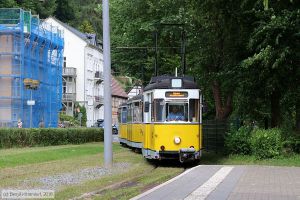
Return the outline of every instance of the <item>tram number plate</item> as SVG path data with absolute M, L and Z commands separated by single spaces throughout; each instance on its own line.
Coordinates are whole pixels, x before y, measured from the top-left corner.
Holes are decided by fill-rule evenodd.
M 165 95 L 167 97 L 181 98 L 188 97 L 188 92 L 173 91 L 171 92 L 166 92 Z

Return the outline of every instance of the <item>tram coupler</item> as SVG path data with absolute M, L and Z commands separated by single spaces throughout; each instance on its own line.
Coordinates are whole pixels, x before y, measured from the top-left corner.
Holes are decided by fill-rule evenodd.
M 182 164 L 183 163 L 187 161 L 194 161 L 196 159 L 195 156 L 195 152 L 196 152 L 194 148 L 183 148 L 179 150 L 179 160 Z

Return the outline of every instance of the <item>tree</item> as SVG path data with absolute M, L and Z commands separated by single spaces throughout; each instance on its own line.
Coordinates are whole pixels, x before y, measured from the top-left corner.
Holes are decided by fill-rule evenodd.
M 47 1 L 42 1 L 44 2 L 39 1 L 36 6 L 36 10 L 40 17 L 40 18 L 44 19 L 52 15 L 53 15 L 57 8 L 57 4 L 56 0 L 45 0 Z
M 299 84 L 299 68 L 300 62 L 299 45 L 300 39 L 299 35 L 300 31 L 300 15 L 296 5 L 292 2 L 280 3 L 274 5 L 270 5 L 268 10 L 257 9 L 255 13 L 257 27 L 254 30 L 249 40 L 249 49 L 253 54 L 243 62 L 241 70 L 244 80 L 242 84 L 242 90 L 247 92 L 246 96 L 249 101 L 252 96 L 251 106 L 258 108 L 265 106 L 265 113 L 270 112 L 271 122 L 271 127 L 279 126 L 282 121 L 282 116 L 284 104 L 293 104 L 292 109 L 284 110 L 290 112 L 295 112 L 299 98 L 298 94 L 299 90 L 295 85 Z M 246 102 L 241 101 L 243 106 L 248 107 Z M 262 111 L 264 109 L 253 109 Z
M 188 73 L 196 75 L 204 93 L 212 96 L 216 110 L 216 119 L 227 119 L 233 110 L 233 97 L 236 86 L 237 67 L 243 59 L 247 57 L 246 45 L 249 37 L 248 25 L 246 20 L 243 20 L 243 14 L 244 8 L 241 8 L 242 3 L 237 3 L 233 0 L 229 1 L 222 0 L 210 1 L 211 0 L 201 1 L 192 0 L 186 1 L 181 1 L 161 0 L 154 3 L 150 0 L 144 1 L 139 0 L 129 1 L 115 0 L 112 7 L 112 19 L 113 26 L 112 40 L 113 45 L 124 46 L 154 46 L 153 34 L 154 30 L 159 32 L 159 46 L 172 47 L 176 46 L 180 47 L 180 41 L 182 28 L 175 26 L 162 26 L 166 23 L 173 24 L 183 23 L 186 31 L 188 40 L 187 44 L 188 62 Z M 127 66 L 127 70 L 132 75 L 137 76 L 141 65 L 144 66 L 145 71 L 152 71 L 153 76 L 154 54 L 153 49 L 148 49 L 146 59 L 144 52 L 132 51 L 128 50 L 124 52 L 113 50 L 113 65 Z M 169 49 L 159 49 L 159 56 L 158 62 L 160 74 L 173 74 L 177 66 L 180 70 L 180 48 L 171 48 Z
M 55 17 L 62 21 L 66 23 L 68 23 L 75 19 L 77 13 L 74 5 L 72 1 L 64 0 L 60 0 L 58 1 L 57 2 L 57 7 L 54 13 Z
M 80 24 L 79 30 L 84 33 L 95 33 L 95 32 L 92 26 L 89 21 L 85 20 L 84 20 L 81 25 Z
M 251 29 L 246 18 L 244 20 L 244 11 L 248 5 L 243 5 L 241 2 L 221 0 L 213 1 L 205 0 L 207 1 L 195 1 L 190 5 L 189 16 L 194 16 L 190 19 L 189 24 L 192 24 L 189 30 L 189 34 L 190 42 L 189 51 L 192 51 L 189 64 L 192 69 L 191 69 L 198 78 L 201 85 L 205 87 L 206 89 L 205 93 L 209 95 L 214 101 L 215 109 L 216 111 L 215 118 L 220 120 L 227 119 L 233 111 L 233 99 L 236 88 L 238 84 L 237 80 L 238 74 L 238 67 L 241 61 L 247 57 L 246 45 L 248 36 Z M 211 92 L 206 91 L 209 88 Z
M 79 125 L 86 127 L 87 117 L 86 109 L 84 105 L 79 105 L 81 104 L 77 103 L 75 104 L 74 117 L 75 118 L 79 121 L 80 121 L 79 118 L 79 113 L 83 114 L 81 116 L 81 124 Z
M 23 1 L 17 0 L 19 6 L 26 10 L 30 10 L 32 13 L 37 14 L 35 8 L 36 10 L 37 1 L 35 0 L 29 0 Z
M 17 6 L 17 5 L 16 1 L 12 0 L 1 0 L 0 4 L 0 8 L 12 8 Z

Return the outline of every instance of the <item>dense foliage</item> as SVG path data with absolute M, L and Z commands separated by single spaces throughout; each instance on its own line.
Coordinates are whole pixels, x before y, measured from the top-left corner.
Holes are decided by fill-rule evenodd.
M 277 127 L 285 123 L 291 123 L 292 127 L 300 129 L 300 108 L 299 85 L 300 69 L 299 64 L 300 56 L 299 52 L 300 42 L 300 5 L 299 1 L 286 1 L 282 0 L 274 2 L 253 0 L 234 1 L 230 0 L 205 0 L 201 1 L 191 0 L 159 0 L 154 2 L 150 0 L 135 0 L 131 1 L 119 0 L 112 0 L 111 5 L 112 27 L 112 41 L 113 47 L 148 47 L 128 49 L 113 48 L 113 68 L 122 74 L 126 73 L 147 80 L 153 75 L 155 63 L 154 41 L 154 33 L 158 32 L 158 61 L 158 74 L 173 74 L 177 66 L 182 73 L 180 55 L 181 57 L 180 46 L 181 34 L 184 30 L 187 38 L 187 73 L 196 77 L 201 87 L 210 110 L 215 109 L 215 113 L 211 112 L 205 116 L 209 118 L 224 119 L 231 117 L 241 117 L 246 120 L 257 121 L 259 125 L 264 125 L 268 127 Z M 179 25 L 184 23 L 184 27 Z
M 80 126 L 86 127 L 87 118 L 87 114 L 86 109 L 84 105 L 79 105 L 81 104 L 77 103 L 75 104 L 74 117 L 74 118 L 78 120 L 77 121 L 81 122 L 81 124 L 79 123 Z M 79 114 L 81 113 L 81 120 Z
M 228 154 L 250 155 L 254 155 L 257 159 L 261 159 L 272 158 L 280 155 L 283 153 L 282 148 L 284 143 L 282 137 L 282 133 L 280 129 L 270 129 L 266 130 L 262 129 L 254 128 L 250 126 L 243 126 L 237 130 L 230 131 L 227 135 L 225 139 L 225 144 L 226 150 Z M 292 153 L 297 153 L 296 148 L 291 148 Z M 285 144 L 288 146 L 293 144 Z M 289 140 L 284 140 L 287 141 Z
M 258 159 L 271 158 L 278 156 L 281 154 L 282 147 L 281 132 L 279 129 L 270 129 L 268 130 L 258 129 L 253 131 L 250 141 L 252 154 Z
M 59 119 L 62 126 L 66 126 L 67 124 L 67 127 L 79 127 L 80 125 L 80 123 L 75 117 L 67 115 L 63 113 L 60 113 L 59 115 Z
M 103 141 L 103 129 L 89 128 L 48 128 L 32 129 L 22 128 L 20 129 L 16 128 L 12 128 L 8 129 L 0 128 L 0 148 L 22 147 L 41 146 L 57 145 L 70 144 L 78 144 L 90 142 L 96 142 Z
M 252 130 L 252 128 L 248 126 L 245 126 L 241 127 L 237 130 L 232 130 L 226 135 L 225 140 L 225 147 L 226 151 L 230 154 L 235 154 L 248 155 L 252 152 L 251 151 L 250 134 Z
M 181 45 L 182 35 L 186 35 L 186 74 L 194 75 L 202 90 L 209 111 L 204 117 L 209 118 L 223 119 L 234 118 L 242 118 L 243 120 L 256 121 L 260 127 L 290 127 L 290 131 L 300 130 L 300 1 L 288 0 L 269 1 L 265 0 L 243 0 L 239 1 L 229 0 L 132 0 L 110 0 L 112 59 L 112 68 L 116 75 L 120 74 L 142 79 L 144 86 L 154 74 L 154 66 L 157 64 L 159 74 L 173 74 L 177 67 L 182 74 L 182 57 Z M 33 0 L 24 1 L 14 0 L 1 0 L 0 7 L 14 7 L 19 6 L 29 9 L 43 18 L 53 15 L 65 22 L 83 31 L 90 32 L 96 32 L 101 38 L 102 32 L 102 14 L 101 2 L 94 0 L 49 0 L 45 1 Z M 158 50 L 155 54 L 155 33 L 158 34 Z
M 20 7 L 24 9 L 29 10 L 34 14 L 38 14 L 42 20 L 50 16 L 53 16 L 64 22 L 69 24 L 74 27 L 83 30 L 81 31 L 92 33 L 96 31 L 101 36 L 102 26 L 102 17 L 99 13 L 99 9 L 95 9 L 100 5 L 98 0 L 47 0 L 43 1 L 37 0 L 25 0 L 27 1 L 19 0 L 0 0 L 0 8 L 7 8 Z

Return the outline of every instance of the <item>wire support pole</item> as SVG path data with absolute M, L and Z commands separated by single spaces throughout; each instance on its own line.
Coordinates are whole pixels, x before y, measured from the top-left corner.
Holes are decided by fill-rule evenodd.
M 183 77 L 186 73 L 186 46 L 185 31 L 184 26 L 181 34 L 181 65 L 183 69 L 182 68 L 183 72 Z
M 153 50 L 158 49 L 179 49 L 183 48 L 181 46 L 179 47 L 180 46 L 168 47 L 159 47 L 159 46 L 157 47 L 153 46 L 155 47 L 149 46 L 142 47 L 136 46 L 121 46 L 119 47 L 115 47 L 115 49 L 129 49 L 138 50 L 142 50 L 155 49 Z
M 104 130 L 104 165 L 107 169 L 112 167 L 113 154 L 112 156 L 112 109 L 111 86 L 111 68 L 110 41 L 110 37 L 109 14 L 109 0 L 104 0 L 102 1 L 103 11 L 103 43 L 104 77 Z
M 159 32 L 155 31 L 155 76 L 158 76 L 158 33 Z

